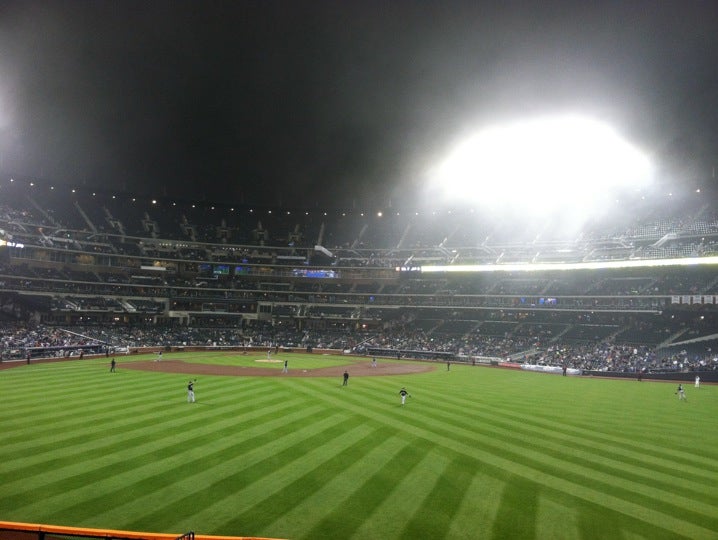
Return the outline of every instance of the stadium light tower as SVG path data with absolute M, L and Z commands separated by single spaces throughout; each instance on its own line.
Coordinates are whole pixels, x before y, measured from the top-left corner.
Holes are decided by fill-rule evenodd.
M 456 145 L 430 174 L 430 190 L 439 195 L 446 201 L 458 200 L 477 205 L 535 213 L 566 209 L 578 209 L 583 214 L 616 198 L 622 191 L 639 189 L 647 186 L 652 178 L 653 168 L 648 156 L 623 138 L 608 125 L 593 119 L 573 114 L 533 118 L 485 128 Z

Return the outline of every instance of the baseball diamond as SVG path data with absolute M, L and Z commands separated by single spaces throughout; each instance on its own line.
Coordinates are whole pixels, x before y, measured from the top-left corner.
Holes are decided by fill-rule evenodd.
M 441 362 L 379 359 L 375 368 L 368 357 L 287 353 L 292 370 L 283 375 L 282 367 L 254 367 L 267 353 L 170 352 L 158 363 L 152 354 L 121 356 L 114 373 L 108 371 L 106 357 L 16 365 L 1 372 L 7 391 L 0 422 L 4 437 L 0 450 L 0 504 L 5 520 L 163 533 L 193 529 L 199 535 L 245 536 L 280 538 L 371 538 L 440 537 L 449 539 L 534 537 L 571 538 L 583 536 L 588 523 L 593 534 L 630 535 L 637 538 L 712 538 L 718 530 L 718 501 L 713 487 L 718 477 L 718 433 L 708 427 L 717 412 L 715 385 L 687 388 L 688 402 L 675 400 L 673 383 L 574 377 L 457 363 L 447 372 Z M 196 382 L 197 404 L 187 404 L 182 391 L 189 377 Z M 339 375 L 346 369 L 352 373 L 352 385 L 342 388 Z M 414 396 L 401 407 L 397 393 L 404 387 Z M 682 484 L 681 497 L 675 497 L 675 483 Z

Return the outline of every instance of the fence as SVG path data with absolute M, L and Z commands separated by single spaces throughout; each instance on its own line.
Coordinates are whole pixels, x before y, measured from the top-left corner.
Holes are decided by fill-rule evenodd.
M 268 538 L 237 536 L 221 536 L 197 535 L 192 531 L 182 534 L 155 533 L 91 528 L 72 527 L 27 523 L 23 523 L 0 521 L 0 540 L 90 540 L 94 539 L 109 540 L 279 540 Z

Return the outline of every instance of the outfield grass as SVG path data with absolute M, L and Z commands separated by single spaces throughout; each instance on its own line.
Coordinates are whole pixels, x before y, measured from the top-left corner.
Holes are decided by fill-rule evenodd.
M 196 386 L 197 404 L 186 404 L 186 375 L 124 370 L 109 374 L 106 359 L 23 366 L 0 372 L 3 394 L 0 410 L 0 519 L 102 528 L 314 539 L 486 538 L 591 539 L 718 538 L 718 387 L 687 388 L 688 402 L 678 402 L 674 384 L 577 378 L 456 365 L 430 373 L 384 377 L 353 377 L 345 388 L 337 378 L 243 377 L 202 376 Z M 405 385 L 413 396 L 402 409 L 397 390 Z

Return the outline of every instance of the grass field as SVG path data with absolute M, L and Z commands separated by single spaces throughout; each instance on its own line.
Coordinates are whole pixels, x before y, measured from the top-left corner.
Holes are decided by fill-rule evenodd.
M 345 388 L 338 378 L 246 377 L 201 376 L 196 385 L 197 404 L 186 403 L 186 375 L 122 370 L 111 375 L 106 359 L 23 366 L 0 372 L 3 394 L 0 409 L 0 520 L 176 533 L 193 530 L 201 534 L 266 536 L 297 539 L 663 539 L 718 539 L 718 386 L 687 387 L 688 402 L 678 402 L 674 384 L 567 377 L 457 365 L 422 374 L 381 377 L 353 377 Z M 346 362 L 337 358 L 291 356 L 293 369 L 303 362 Z M 405 385 L 413 396 L 401 408 L 398 390 Z

